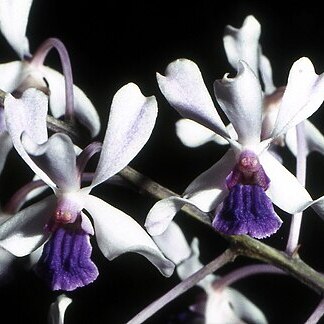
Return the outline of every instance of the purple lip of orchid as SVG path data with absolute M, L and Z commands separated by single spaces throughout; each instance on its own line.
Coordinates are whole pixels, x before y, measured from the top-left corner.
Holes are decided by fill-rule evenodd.
M 48 224 L 46 224 L 46 229 L 52 233 L 51 237 L 44 246 L 42 255 L 37 264 L 36 271 L 49 285 L 52 290 L 63 290 L 70 291 L 88 284 L 94 281 L 97 277 L 99 272 L 96 266 L 90 258 L 92 249 L 89 238 L 90 233 L 86 232 L 81 225 L 82 220 L 81 216 L 81 212 L 76 204 L 68 198 L 62 198 L 58 200 L 57 207 L 53 215 Z
M 256 154 L 250 151 L 244 151 L 240 154 L 238 162 L 234 169 L 226 179 L 226 183 L 229 190 L 229 194 L 223 202 L 221 210 L 217 212 L 213 221 L 213 227 L 219 231 L 229 235 L 239 235 L 246 234 L 256 238 L 263 238 L 269 236 L 277 231 L 280 227 L 282 222 L 275 212 L 271 201 L 265 193 L 269 186 L 270 180 L 263 169 Z
M 52 290 L 59 290 L 72 291 L 79 287 L 82 287 L 94 281 L 97 277 L 99 273 L 97 268 L 90 258 L 92 250 L 92 247 L 90 243 L 89 234 L 82 230 L 79 219 L 75 223 L 62 225 L 56 228 L 48 242 L 44 246 L 42 255 L 37 264 L 36 269 L 37 274 L 47 282 Z

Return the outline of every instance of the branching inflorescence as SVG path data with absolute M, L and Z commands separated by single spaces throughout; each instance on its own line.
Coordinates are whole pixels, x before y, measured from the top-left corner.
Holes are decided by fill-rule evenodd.
M 230 285 L 240 279 L 259 274 L 290 275 L 323 296 L 324 291 L 324 276 L 302 261 L 298 254 L 299 236 L 303 212 L 311 207 L 320 217 L 324 217 L 324 198 L 313 199 L 305 187 L 307 155 L 314 150 L 324 154 L 324 137 L 308 119 L 320 108 L 324 99 L 324 74 L 317 75 L 309 58 L 301 57 L 291 65 L 286 85 L 277 88 L 273 83 L 271 63 L 263 53 L 259 42 L 261 26 L 253 16 L 247 16 L 241 28 L 226 26 L 223 41 L 229 63 L 236 72 L 234 78 L 227 74 L 214 82 L 215 104 L 204 83 L 198 66 L 189 59 L 178 59 L 169 64 L 164 75 L 157 73 L 157 82 L 161 91 L 169 103 L 182 117 L 176 124 L 177 135 L 183 144 L 194 148 L 212 140 L 216 145 L 229 145 L 227 152 L 210 168 L 194 179 L 181 194 L 176 194 L 136 171 L 128 165 L 148 141 L 156 123 L 158 107 L 154 96 L 145 97 L 138 86 L 131 82 L 120 88 L 112 99 L 104 138 L 101 142 L 94 138 L 99 134 L 101 123 L 95 107 L 81 89 L 73 84 L 72 69 L 67 49 L 59 39 L 51 38 L 44 41 L 32 55 L 25 32 L 32 0 L 24 2 L 0 0 L 0 30 L 18 55 L 19 60 L 0 65 L 0 172 L 5 172 L 8 154 L 12 149 L 34 176 L 6 202 L 1 201 L 0 226 L 0 280 L 9 273 L 15 257 L 30 256 L 34 271 L 46 282 L 50 290 L 57 290 L 63 292 L 50 307 L 50 322 L 63 323 L 65 310 L 71 302 L 68 292 L 90 284 L 100 275 L 92 256 L 90 237 L 94 237 L 102 254 L 110 261 L 127 252 L 135 252 L 144 256 L 165 276 L 178 275 L 179 284 L 136 315 L 129 323 L 142 323 L 165 305 L 194 286 L 202 287 L 203 297 L 190 309 L 208 323 L 267 323 L 266 315 L 253 303 Z M 116 178 L 153 197 L 157 201 L 147 213 L 145 224 L 140 224 L 124 212 L 91 193 L 95 187 Z M 201 264 L 198 237 L 188 243 L 182 230 L 173 219 L 181 211 L 208 225 L 211 231 L 228 241 L 228 248 L 207 265 Z M 260 242 L 263 238 L 275 235 L 283 222 L 276 209 L 293 215 L 285 252 Z M 234 264 L 239 255 L 262 262 L 238 268 L 221 277 L 216 271 L 228 263 Z M 289 148 L 296 157 L 296 175 L 286 169 L 277 147 Z M 43 64 L 51 48 L 57 50 L 62 66 L 62 74 Z M 324 313 L 322 300 L 309 317 L 308 323 L 316 323 Z M 87 171 L 87 164 L 94 155 L 99 156 L 94 172 Z M 224 113 L 226 120 L 220 118 L 219 109 Z

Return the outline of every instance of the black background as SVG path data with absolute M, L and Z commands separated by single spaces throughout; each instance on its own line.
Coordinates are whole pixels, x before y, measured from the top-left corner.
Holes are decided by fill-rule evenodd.
M 293 62 L 302 56 L 310 57 L 318 74 L 324 71 L 324 23 L 321 10 L 307 2 L 302 4 L 292 2 L 267 4 L 261 1 L 173 1 L 102 1 L 94 0 L 89 2 L 53 0 L 35 0 L 32 6 L 27 33 L 32 54 L 47 37 L 57 37 L 66 45 L 70 56 L 75 84 L 84 90 L 99 111 L 103 127 L 97 139 L 102 140 L 113 95 L 120 87 L 129 82 L 136 82 L 146 96 L 155 95 L 159 105 L 159 115 L 152 136 L 141 152 L 129 165 L 177 193 L 181 193 L 195 177 L 219 159 L 227 149 L 210 143 L 196 149 L 184 148 L 175 135 L 173 125 L 179 116 L 167 103 L 159 91 L 155 78 L 155 72 L 164 73 L 167 64 L 177 58 L 185 57 L 194 61 L 199 65 L 207 86 L 211 91 L 213 81 L 232 71 L 226 59 L 222 41 L 224 27 L 228 24 L 240 28 L 245 17 L 252 13 L 262 25 L 261 41 L 264 53 L 269 57 L 272 63 L 275 84 L 279 86 L 286 83 L 287 74 Z M 66 324 L 85 323 L 124 323 L 147 305 L 178 283 L 176 273 L 170 278 L 165 278 L 142 256 L 135 254 L 125 254 L 110 262 L 103 257 L 93 239 L 93 259 L 101 270 L 98 279 L 91 285 L 66 294 L 74 299 L 66 313 Z M 270 323 L 303 323 L 320 300 L 319 296 L 296 280 L 287 276 L 259 275 L 237 282 L 234 286 L 258 305 L 266 314 Z M 1 312 L 0 323 L 45 323 L 49 306 L 59 293 L 50 291 L 32 272 L 26 272 L 17 267 L 12 280 L 0 287 Z M 324 270 L 322 245 L 323 246 L 324 223 L 311 211 L 306 210 L 301 235 L 300 256 L 319 272 Z M 154 199 L 127 189 L 102 185 L 93 192 L 123 210 L 143 224 L 148 210 L 155 203 Z M 228 244 L 210 229 L 180 212 L 176 218 L 189 241 L 195 236 L 200 237 L 201 259 L 204 264 L 219 255 Z M 2 205 L 17 187 L 29 178 L 24 164 L 11 152 L 8 165 L 1 177 L 0 197 Z M 177 299 L 149 319 L 146 323 L 176 323 L 176 314 L 184 311 L 194 300 L 194 295 L 200 290 L 195 288 Z M 323 194 L 322 175 L 323 157 L 315 152 L 308 159 L 307 187 L 315 199 Z M 280 212 L 284 224 L 276 234 L 263 242 L 281 249 L 285 247 L 290 217 Z M 18 58 L 2 36 L 0 42 L 0 58 L 1 64 Z M 61 70 L 57 55 L 53 50 L 46 60 L 46 64 Z M 251 262 L 240 257 L 235 264 L 224 267 L 219 273 L 227 273 L 230 269 Z M 319 111 L 310 119 L 323 131 L 323 112 Z M 293 158 L 287 153 L 284 160 L 294 170 Z

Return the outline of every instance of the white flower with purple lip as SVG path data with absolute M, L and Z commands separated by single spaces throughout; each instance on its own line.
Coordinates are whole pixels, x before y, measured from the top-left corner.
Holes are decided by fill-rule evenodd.
M 213 284 L 222 277 L 213 274 L 209 274 L 196 284 L 205 291 L 198 296 L 197 303 L 190 307 L 191 311 L 203 316 L 206 324 L 220 323 L 224 324 L 239 323 L 245 323 L 244 321 L 251 323 L 265 324 L 267 321 L 262 311 L 240 292 L 230 287 L 222 287 L 219 289 L 214 289 Z M 176 271 L 179 277 L 182 281 L 193 275 L 198 271 L 203 268 L 203 264 L 199 260 L 200 256 L 198 239 L 194 238 L 189 246 L 184 234 L 178 225 L 173 220 L 163 234 L 152 237 L 162 251 L 176 266 Z
M 205 291 L 203 295 L 199 297 L 197 303 L 190 307 L 191 310 L 205 317 L 205 324 L 221 323 L 223 324 L 242 323 L 249 323 L 264 324 L 268 323 L 266 318 L 262 311 L 252 302 L 240 292 L 230 287 L 223 287 L 220 289 L 216 289 L 212 286 L 222 277 L 213 274 L 209 274 L 196 285 L 200 287 Z M 184 280 L 202 268 L 203 264 L 199 261 L 200 255 L 198 238 L 193 238 L 191 245 L 192 252 L 190 257 L 177 266 L 177 272 L 180 278 Z
M 35 89 L 28 89 L 19 100 L 7 94 L 5 101 L 5 110 L 7 126 L 15 148 L 32 170 L 53 190 L 54 194 L 22 210 L 0 226 L 0 246 L 17 256 L 28 255 L 44 243 L 43 252 L 37 267 L 38 273 L 45 278 L 53 290 L 72 290 L 94 281 L 98 275 L 97 268 L 90 258 L 92 249 L 89 236 L 95 234 L 100 250 L 110 261 L 124 252 L 136 252 L 143 255 L 157 267 L 166 277 L 172 274 L 174 267 L 173 263 L 166 259 L 143 228 L 125 213 L 90 194 L 92 189 L 116 174 L 129 163 L 146 143 L 153 129 L 157 113 L 157 105 L 154 97 L 144 97 L 135 84 L 129 83 L 120 89 L 113 98 L 105 137 L 102 146 L 97 143 L 92 143 L 77 156 L 74 144 L 68 136 L 58 133 L 47 139 L 46 121 L 47 107 L 47 96 Z M 91 184 L 81 188 L 81 178 L 87 161 L 101 149 L 101 154 Z M 28 135 L 27 128 L 34 127 L 33 120 L 38 131 L 38 141 Z M 93 226 L 88 216 L 89 214 L 93 221 Z
M 65 85 L 67 80 L 72 85 L 72 75 L 69 57 L 67 52 L 63 44 L 58 39 L 52 38 L 47 39 L 36 51 L 33 55 L 30 52 L 28 39 L 25 34 L 28 21 L 29 13 L 32 4 L 32 0 L 0 0 L 0 31 L 18 55 L 21 60 L 0 64 L 0 89 L 6 92 L 16 92 L 21 93 L 28 88 L 33 87 L 46 91 L 49 87 L 50 105 L 51 112 L 55 118 L 62 117 L 67 111 L 77 118 L 80 123 L 88 129 L 93 137 L 99 133 L 100 127 L 100 120 L 95 108 L 89 99 L 81 89 L 73 85 L 73 94 L 65 95 L 72 89 Z M 55 70 L 43 64 L 48 53 L 52 48 L 56 48 L 60 56 L 62 64 L 63 75 Z
M 237 137 L 233 138 L 226 128 L 215 107 L 196 64 L 186 59 L 179 59 L 169 65 L 164 76 L 157 74 L 160 89 L 170 104 L 174 108 L 185 118 L 190 119 L 208 128 L 229 142 L 231 148 L 216 164 L 196 178 L 187 188 L 181 197 L 170 197 L 157 202 L 149 212 L 145 225 L 151 235 L 159 235 L 167 228 L 171 220 L 184 204 L 191 204 L 206 212 L 213 212 L 213 228 L 227 234 L 246 234 L 256 238 L 263 238 L 277 232 L 282 222 L 274 210 L 273 204 L 288 213 L 293 214 L 303 210 L 311 205 L 312 199 L 305 189 L 292 174 L 275 159 L 268 151 L 270 143 L 313 114 L 321 104 L 324 98 L 324 77 L 316 74 L 310 59 L 302 58 L 294 63 L 289 74 L 287 86 L 281 102 L 275 125 L 269 138 L 261 140 L 263 95 L 259 80 L 245 61 L 239 61 L 237 74 L 233 79 L 225 75 L 223 79 L 214 81 L 214 89 L 216 98 L 220 106 L 235 130 Z

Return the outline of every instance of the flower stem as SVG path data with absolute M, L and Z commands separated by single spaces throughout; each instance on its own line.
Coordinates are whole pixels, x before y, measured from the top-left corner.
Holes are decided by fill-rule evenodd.
M 249 276 L 263 273 L 276 274 L 287 274 L 282 270 L 277 268 L 271 265 L 265 264 L 253 264 L 255 265 L 250 265 L 241 267 L 229 273 L 221 278 L 216 280 L 212 285 L 215 290 L 222 289 L 228 286 L 241 279 L 243 279 Z
M 74 117 L 74 104 L 73 85 L 73 81 L 71 64 L 69 56 L 66 48 L 60 40 L 56 38 L 49 38 L 43 42 L 37 50 L 33 56 L 31 60 L 31 64 L 38 66 L 43 65 L 45 59 L 51 49 L 54 48 L 56 49 L 59 55 L 62 66 L 64 78 L 65 78 L 65 98 L 66 102 L 65 115 L 65 121 L 73 121 Z
M 78 171 L 80 175 L 82 174 L 86 166 L 86 165 L 93 155 L 101 151 L 102 147 L 102 143 L 100 142 L 92 142 L 82 150 L 82 152 L 78 155 L 76 163 L 77 165 Z
M 23 186 L 12 195 L 10 199 L 5 206 L 4 205 L 3 211 L 8 214 L 14 214 L 18 212 L 23 205 L 28 199 L 28 194 L 29 194 L 34 190 L 44 187 L 44 191 L 45 190 L 46 184 L 41 180 L 35 180 L 29 182 L 25 185 Z
M 192 275 L 181 282 L 176 286 L 161 297 L 149 305 L 145 308 L 128 322 L 126 324 L 138 324 L 142 323 L 146 320 L 167 304 L 183 293 L 191 288 L 208 275 L 212 273 L 228 263 L 234 261 L 236 254 L 231 250 L 227 248 L 221 255 L 211 262 L 196 272 Z
M 306 163 L 307 158 L 306 147 L 305 132 L 305 128 L 304 121 L 296 126 L 297 136 L 297 146 L 296 169 L 296 176 L 300 183 L 305 187 L 306 179 Z M 286 248 L 286 252 L 290 255 L 295 254 L 293 253 L 297 251 L 303 212 L 292 215 L 289 235 Z

